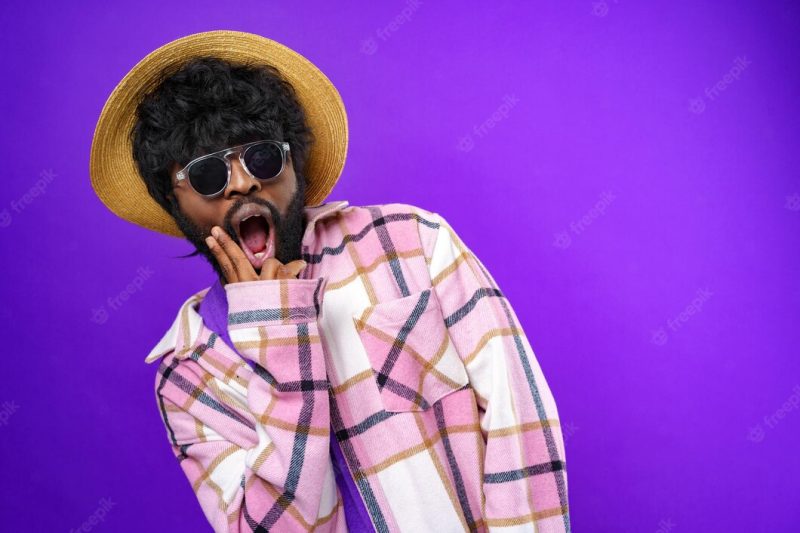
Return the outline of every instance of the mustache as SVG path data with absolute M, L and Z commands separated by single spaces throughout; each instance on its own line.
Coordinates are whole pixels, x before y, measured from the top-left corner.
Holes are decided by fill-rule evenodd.
M 276 235 L 281 235 L 284 224 L 284 220 L 279 211 L 271 202 L 258 197 L 240 197 L 227 212 L 224 218 L 221 226 L 236 243 L 240 245 L 236 230 L 232 223 L 233 217 L 238 210 L 244 206 L 250 204 L 256 204 L 265 207 L 270 211 L 271 216 L 270 227 L 270 231 L 274 231 Z

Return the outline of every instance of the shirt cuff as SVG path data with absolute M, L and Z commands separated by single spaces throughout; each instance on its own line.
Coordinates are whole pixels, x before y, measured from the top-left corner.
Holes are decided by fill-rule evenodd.
M 278 279 L 228 283 L 225 287 L 228 303 L 228 330 L 270 325 L 283 325 L 305 323 L 316 321 L 320 315 L 324 291 L 327 281 L 326 277 L 307 279 Z

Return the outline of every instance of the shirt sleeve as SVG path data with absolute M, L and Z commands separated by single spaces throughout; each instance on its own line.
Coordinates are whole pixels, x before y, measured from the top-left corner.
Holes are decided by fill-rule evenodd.
M 229 308 L 228 318 L 230 338 L 240 354 L 256 363 L 239 404 L 229 401 L 236 394 L 190 358 L 182 361 L 167 356 L 161 363 L 156 381 L 156 394 L 173 451 L 195 492 L 204 513 L 216 532 L 230 532 L 335 530 L 344 519 L 331 465 L 328 384 L 317 322 L 325 279 L 261 280 L 226 285 Z
M 555 401 L 527 338 L 510 303 L 483 264 L 464 243 L 441 214 L 429 213 L 424 216 L 430 223 L 419 226 L 434 289 L 439 300 L 450 337 L 466 368 L 470 383 L 476 393 L 482 433 L 486 444 L 484 463 L 483 490 L 485 498 L 484 516 L 490 531 L 511 531 L 563 532 L 570 530 L 569 522 L 564 442 Z

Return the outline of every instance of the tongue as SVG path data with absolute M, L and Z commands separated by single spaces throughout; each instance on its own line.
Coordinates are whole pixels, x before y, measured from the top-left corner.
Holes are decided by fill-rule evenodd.
M 266 247 L 267 236 L 266 221 L 260 216 L 254 216 L 241 223 L 240 230 L 242 239 L 247 247 L 254 253 L 262 252 Z

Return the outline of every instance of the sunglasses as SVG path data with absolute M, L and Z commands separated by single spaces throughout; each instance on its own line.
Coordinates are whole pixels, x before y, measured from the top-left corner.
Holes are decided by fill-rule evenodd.
M 176 174 L 177 180 L 187 180 L 191 187 L 199 194 L 208 198 L 213 198 L 221 194 L 227 187 L 230 181 L 231 173 L 231 164 L 228 156 L 234 153 L 238 154 L 239 160 L 248 175 L 261 181 L 271 180 L 281 174 L 285 166 L 287 155 L 290 149 L 289 143 L 275 140 L 261 140 L 235 146 L 201 156 L 191 161 Z

